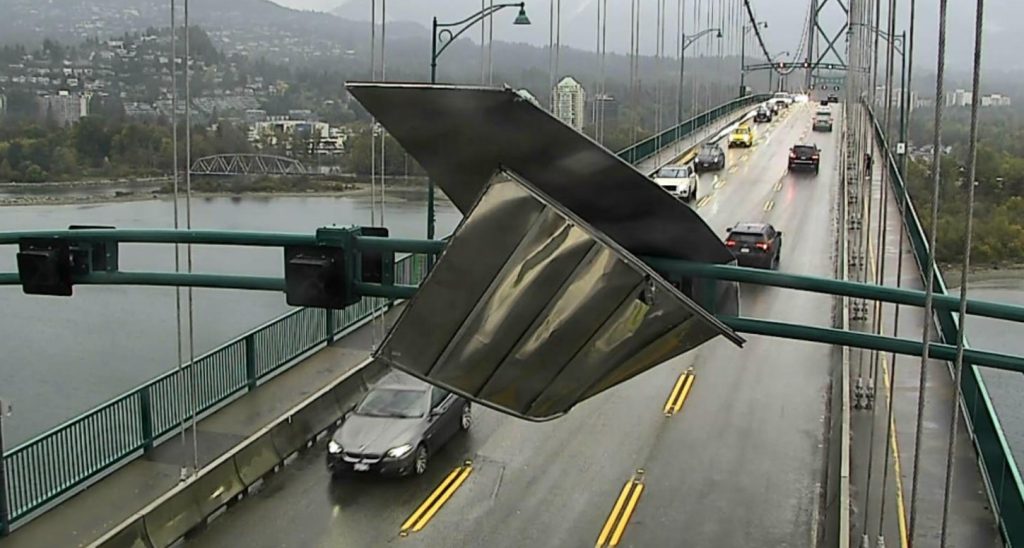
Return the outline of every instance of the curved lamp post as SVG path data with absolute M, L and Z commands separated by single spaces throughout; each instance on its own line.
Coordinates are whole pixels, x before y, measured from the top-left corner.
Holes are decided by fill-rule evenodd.
M 513 7 L 518 7 L 519 11 L 513 22 L 514 25 L 529 25 L 530 21 L 525 10 L 525 2 L 517 2 L 513 3 L 503 3 L 491 5 L 461 20 L 449 23 L 439 23 L 437 17 L 433 17 L 432 30 L 432 44 L 430 70 L 431 84 L 436 84 L 436 76 L 437 60 L 444 51 L 462 34 L 477 23 L 501 9 Z M 434 184 L 432 179 L 428 179 L 428 202 L 427 239 L 433 239 L 435 234 Z M 434 263 L 432 254 L 428 259 L 428 268 Z
M 721 39 L 723 36 L 720 28 L 709 28 L 691 35 L 684 33 L 681 34 L 681 47 L 679 52 L 680 56 L 679 77 L 677 92 L 677 125 L 682 124 L 682 92 L 684 79 L 685 57 L 685 50 L 697 40 L 712 33 L 715 33 L 715 38 Z
M 761 21 L 762 22 L 757 22 L 753 25 L 743 25 L 741 31 L 741 53 L 740 58 L 741 64 L 740 87 L 739 97 L 745 96 L 745 75 L 746 71 L 745 58 L 745 49 L 746 37 L 748 32 L 755 29 L 755 27 L 768 28 L 767 22 Z

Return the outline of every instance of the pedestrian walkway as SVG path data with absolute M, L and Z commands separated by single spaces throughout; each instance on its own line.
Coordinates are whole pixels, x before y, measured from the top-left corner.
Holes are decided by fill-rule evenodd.
M 179 482 L 182 465 L 192 466 L 197 453 L 200 468 L 206 465 L 304 400 L 319 389 L 350 371 L 368 358 L 373 342 L 373 326 L 368 324 L 309 356 L 287 370 L 198 422 L 195 447 L 191 429 L 187 430 L 183 441 L 180 435 L 170 438 L 145 455 L 131 461 L 90 487 L 18 528 L 2 541 L 3 548 L 29 548 L 85 546 L 174 487 Z M 390 312 L 387 319 L 396 317 L 397 312 Z
M 854 409 L 852 413 L 852 470 L 851 483 L 854 494 L 853 539 L 858 546 L 865 532 L 873 547 L 881 530 L 886 546 L 908 547 L 914 465 L 921 359 L 916 357 L 893 355 L 852 349 L 850 370 L 853 384 L 859 378 L 877 387 L 877 398 L 871 408 Z M 938 546 L 939 542 L 954 385 L 949 362 L 930 360 L 928 381 L 924 393 L 925 403 L 915 539 L 920 546 Z M 882 190 L 883 153 L 876 149 L 873 153 L 870 225 L 864 224 L 868 232 L 866 263 L 868 283 L 873 283 L 880 274 L 883 285 L 896 286 L 898 278 L 904 288 L 924 291 L 924 286 L 890 188 L 886 190 L 884 237 L 879 246 L 879 201 Z M 957 439 L 955 480 L 951 495 L 949 545 L 961 547 L 989 547 L 1002 545 L 978 466 L 977 456 L 962 414 Z M 895 305 L 886 304 L 878 314 L 882 335 L 919 340 L 923 334 L 924 310 L 918 307 L 899 306 L 899 321 L 894 324 Z M 875 324 L 876 308 L 869 302 L 867 320 L 851 324 L 853 329 L 870 332 Z M 890 388 L 893 394 L 892 433 L 888 429 Z M 884 519 L 880 528 L 879 513 L 884 503 Z M 899 255 L 901 237 L 903 241 L 902 268 Z M 932 341 L 938 338 L 932 328 Z M 865 479 L 870 474 L 870 487 Z

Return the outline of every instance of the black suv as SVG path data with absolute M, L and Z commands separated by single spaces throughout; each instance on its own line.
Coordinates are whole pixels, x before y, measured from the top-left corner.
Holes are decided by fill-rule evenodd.
M 754 118 L 755 123 L 764 123 L 772 121 L 772 111 L 765 107 L 763 105 L 757 109 Z
M 813 169 L 814 173 L 819 173 L 820 155 L 820 151 L 815 144 L 799 144 L 793 146 L 790 150 L 788 164 L 788 169 L 793 170 L 797 168 L 806 168 Z
M 782 243 L 782 232 L 775 229 L 772 225 L 765 223 L 739 223 L 728 229 L 728 236 L 725 243 L 735 258 L 738 266 L 748 266 L 775 270 L 779 268 Z
M 701 148 L 693 164 L 695 171 L 700 172 L 724 169 L 726 160 L 726 156 L 723 150 L 717 144 L 704 144 Z

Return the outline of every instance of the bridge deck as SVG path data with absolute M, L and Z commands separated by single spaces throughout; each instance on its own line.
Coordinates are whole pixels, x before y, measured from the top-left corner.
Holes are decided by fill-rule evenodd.
M 192 463 L 192 433 L 189 429 L 184 450 L 178 437 L 169 439 L 145 456 L 132 461 L 70 499 L 17 529 L 2 541 L 4 548 L 29 548 L 86 545 L 97 539 L 113 527 L 165 493 L 177 484 L 183 460 Z M 200 466 L 204 466 L 302 401 L 317 387 L 323 386 L 342 375 L 366 359 L 372 343 L 371 327 L 365 325 L 328 347 L 315 352 L 303 361 L 197 423 Z
M 908 527 L 911 501 L 916 417 L 919 394 L 920 358 L 900 356 L 896 359 L 894 381 L 882 369 L 892 366 L 891 355 L 878 360 L 879 395 L 875 413 L 868 410 L 853 411 L 852 484 L 857 497 L 853 522 L 858 540 L 864 530 L 865 490 L 864 478 L 867 473 L 868 453 L 864 440 L 869 439 L 872 420 L 875 426 L 871 497 L 867 511 L 869 517 L 867 530 L 873 543 L 878 531 L 878 518 L 886 445 L 887 383 L 894 382 L 894 415 L 896 437 L 888 441 L 890 456 L 885 505 L 886 514 L 884 532 L 887 546 L 904 546 L 897 512 L 903 509 Z M 925 411 L 920 480 L 916 540 L 927 545 L 937 545 L 940 535 L 945 470 L 954 388 L 950 370 L 946 362 L 931 360 L 928 384 L 925 389 Z M 950 545 L 988 547 L 1001 544 L 979 470 L 977 458 L 965 426 L 961 420 L 956 451 L 957 463 L 950 515 L 952 520 L 948 528 Z M 901 225 L 899 209 L 889 192 L 888 197 L 884 269 L 880 258 L 868 259 L 868 277 L 881 270 L 884 274 L 884 285 L 896 286 L 900 238 L 904 239 L 902 287 L 923 290 L 924 285 Z M 898 331 L 899 337 L 920 339 L 923 329 L 924 311 L 915 307 L 901 307 Z M 874 258 L 878 245 L 877 224 L 882 162 L 874 162 L 871 243 L 869 256 Z M 873 369 L 870 352 L 851 351 L 851 374 L 855 382 L 862 362 L 864 377 L 868 377 Z M 894 307 L 886 306 L 881 314 L 883 335 L 893 335 Z M 894 464 L 891 460 L 893 446 L 899 454 L 900 485 L 903 491 L 898 494 Z M 871 324 L 870 320 L 853 327 L 868 330 Z M 881 158 L 881 153 L 875 150 L 875 158 Z
M 309 452 L 269 481 L 263 492 L 238 504 L 191 542 L 199 546 L 249 545 L 256 546 L 378 546 L 401 542 L 413 546 L 582 546 L 595 542 L 624 484 L 641 468 L 646 487 L 625 530 L 623 546 L 810 546 L 815 537 L 824 468 L 825 414 L 830 371 L 838 353 L 826 346 L 753 337 L 743 350 L 719 340 L 663 365 L 585 403 L 563 418 L 543 425 L 528 423 L 477 407 L 474 429 L 435 455 L 424 477 L 382 482 L 379 478 L 331 479 L 323 465 L 322 449 Z M 832 275 L 836 134 L 810 133 L 811 107 L 799 106 L 763 132 L 756 148 L 729 151 L 729 167 L 718 178 L 706 174 L 700 183 L 698 210 L 718 233 L 738 221 L 768 220 L 787 233 L 782 263 L 784 270 L 822 276 Z M 745 314 L 831 326 L 832 298 L 769 288 L 743 287 Z M 473 472 L 423 530 L 399 541 L 399 526 L 453 469 L 467 459 L 473 460 Z M 825 153 L 820 176 L 786 173 L 787 149 L 798 140 L 816 141 Z M 692 366 L 696 372 L 693 388 L 679 413 L 666 418 L 662 407 L 680 373 Z

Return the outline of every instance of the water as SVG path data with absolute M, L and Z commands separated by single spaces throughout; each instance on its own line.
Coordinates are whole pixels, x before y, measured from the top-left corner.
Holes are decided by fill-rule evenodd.
M 4 419 L 5 446 L 12 446 L 119 395 L 175 367 L 177 352 L 174 289 L 125 286 L 77 286 L 73 298 L 25 296 L 18 286 L 0 287 L 0 396 L 13 404 L 13 415 Z M 192 212 L 194 228 L 312 232 L 319 226 L 370 224 L 369 196 L 340 197 L 194 198 Z M 173 224 L 170 199 L 86 205 L 0 207 L 0 230 L 57 229 L 73 224 L 104 224 L 124 228 L 170 228 Z M 196 355 L 289 310 L 283 293 L 227 290 L 195 289 L 194 294 Z M 283 259 L 281 249 L 197 246 L 193 250 L 194 272 L 283 276 Z M 423 192 L 389 197 L 385 223 L 396 237 L 424 237 L 426 206 Z M 122 270 L 174 271 L 173 247 L 168 245 L 122 244 L 119 263 Z M 437 206 L 437 234 L 449 234 L 461 218 L 459 211 L 442 198 Z M 0 246 L 0 272 L 16 271 L 15 246 Z
M 1008 442 L 1019 466 L 1024 464 L 1024 375 L 1014 372 L 984 368 L 982 374 Z M 1007 322 L 988 318 L 968 317 L 967 331 L 971 346 L 975 348 L 1019 355 L 1024 355 L 1024 327 Z M 969 298 L 1019 305 L 1024 305 L 1024 272 L 1019 271 L 1006 274 L 991 273 L 971 282 L 969 289 Z

